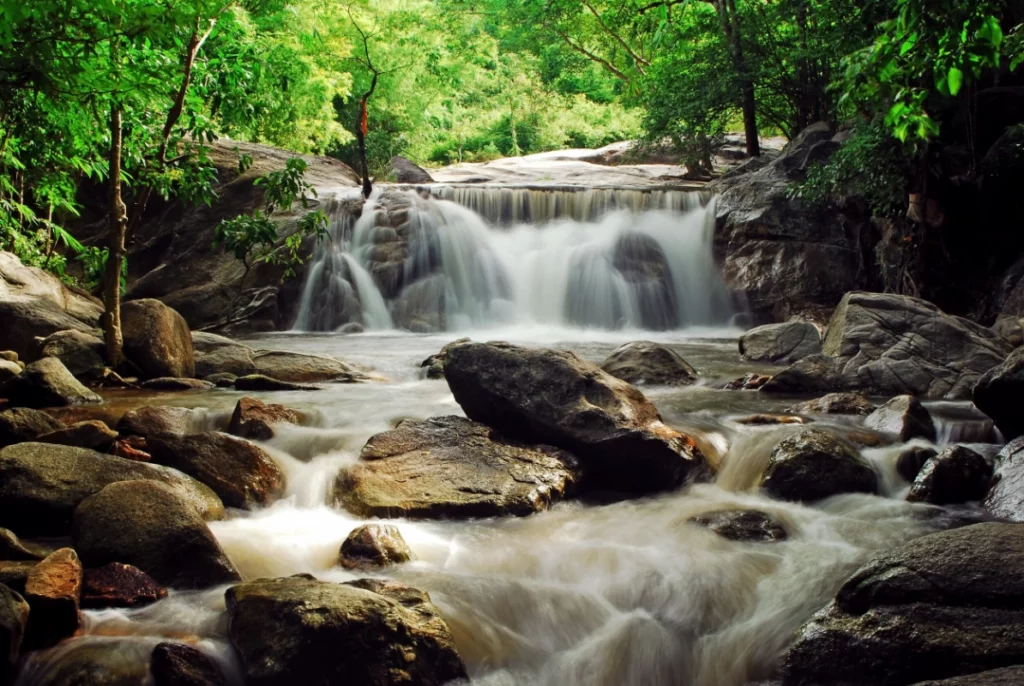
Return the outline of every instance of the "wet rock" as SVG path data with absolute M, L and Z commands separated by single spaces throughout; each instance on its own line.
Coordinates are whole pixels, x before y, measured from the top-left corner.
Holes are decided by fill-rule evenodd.
M 138 462 L 151 462 L 152 456 L 147 452 L 148 446 L 147 441 L 144 437 L 138 436 L 128 436 L 119 439 L 110 447 L 109 454 Z
M 789 407 L 785 411 L 789 413 L 800 414 L 814 414 L 869 415 L 878 408 L 863 395 L 858 393 L 831 393 L 817 399 L 803 402 Z
M 984 500 L 984 506 L 994 516 L 1017 522 L 1024 522 L 1024 437 L 1018 437 L 1002 448 L 995 458 L 995 469 L 990 489 Z
M 118 422 L 123 415 L 123 411 L 109 405 L 82 405 L 54 408 L 46 408 L 44 412 L 67 427 L 86 421 L 100 421 L 112 429 L 116 428 Z
M 309 391 L 320 390 L 319 386 L 306 385 L 287 381 L 283 381 L 260 374 L 253 374 L 236 378 L 234 384 L 235 390 L 246 391 Z
M 85 448 L 102 452 L 108 452 L 118 437 L 117 432 L 113 431 L 104 422 L 94 420 L 81 422 L 58 430 L 38 436 L 34 440 L 40 443 L 48 443 Z
M 0 395 L 5 395 L 13 406 L 40 408 L 95 403 L 102 403 L 102 398 L 81 384 L 57 358 L 43 358 L 26 366 L 22 374 L 8 381 L 0 390 Z
M 149 379 L 165 377 L 190 378 L 195 376 L 194 352 L 190 330 L 184 318 L 177 312 L 160 301 L 153 299 L 139 299 L 124 303 L 121 310 L 124 353 L 139 369 L 144 377 Z
M 330 357 L 281 351 L 257 351 L 254 357 L 256 373 L 281 381 L 304 384 L 332 381 L 341 382 L 358 382 L 368 380 L 367 376 L 348 364 Z
M 264 450 L 255 444 L 223 433 L 208 432 L 183 436 L 166 435 L 147 438 L 147 446 L 153 462 L 171 467 L 192 477 L 210 487 L 228 507 L 253 509 L 273 502 L 283 495 L 286 483 L 284 472 Z
M 206 376 L 204 380 L 215 385 L 217 388 L 234 388 L 238 376 L 231 373 L 224 372 L 222 373 L 217 373 Z
M 0 385 L 1 385 L 18 376 L 22 372 L 22 368 L 19 364 L 5 360 L 0 360 Z
M 927 462 L 938 454 L 936 450 L 928 447 L 920 446 L 910 446 L 901 452 L 897 458 L 896 465 L 896 469 L 900 476 L 909 482 L 913 483 L 924 466 Z
M 82 565 L 76 552 L 70 548 L 63 548 L 50 555 L 31 570 L 26 581 L 24 596 L 30 607 L 30 614 L 25 644 L 35 649 L 49 647 L 74 634 L 80 625 L 79 603 L 82 589 L 83 573 Z
M 256 365 L 254 361 L 254 352 L 250 347 L 226 337 L 203 332 L 192 332 L 192 338 L 194 350 L 196 376 L 206 379 L 211 375 L 228 373 L 236 376 L 245 376 L 256 372 Z
M 303 418 L 299 412 L 278 404 L 266 404 L 257 399 L 249 397 L 244 397 L 237 402 L 227 430 L 231 434 L 252 440 L 267 441 L 275 435 L 273 425 L 281 423 L 300 424 Z
M 164 378 L 149 379 L 139 384 L 141 388 L 149 390 L 168 391 L 179 391 L 208 390 L 214 387 L 214 383 L 204 380 L 188 378 L 180 378 L 162 377 Z
M 341 545 L 339 556 L 339 564 L 346 569 L 369 569 L 386 567 L 407 562 L 413 559 L 413 554 L 396 526 L 384 524 L 367 524 L 354 529 Z
M 373 436 L 362 450 L 362 462 L 339 472 L 333 492 L 337 503 L 360 516 L 441 518 L 456 517 L 525 516 L 541 510 L 572 493 L 580 475 L 573 456 L 561 450 L 547 446 L 530 446 L 502 438 L 485 425 L 458 417 L 439 417 L 420 422 L 404 420 L 396 429 Z
M 5 561 L 38 561 L 46 557 L 37 551 L 27 546 L 11 531 L 7 529 L 0 528 L 0 560 Z
M 996 425 L 1008 441 L 1024 434 L 1024 418 L 1020 411 L 1024 398 L 1024 348 L 1017 348 L 1006 360 L 983 375 L 973 389 L 973 400 L 976 407 L 994 420 Z
M 877 489 L 877 477 L 875 471 L 851 446 L 825 431 L 814 429 L 806 429 L 786 438 L 778 444 L 772 453 L 765 471 L 762 487 L 767 494 L 778 499 L 805 502 L 812 502 L 843 493 L 875 493 Z
M 403 184 L 430 184 L 434 182 L 429 173 L 405 157 L 396 156 L 391 159 L 391 170 L 397 182 Z
M 157 645 L 152 652 L 151 664 L 154 686 L 228 686 L 228 681 L 219 665 L 205 653 L 193 647 L 180 643 L 165 642 Z
M 437 353 L 425 359 L 420 365 L 424 377 L 430 379 L 444 379 L 444 363 L 447 357 L 448 351 L 453 347 L 471 342 L 471 338 L 461 338 L 447 344 Z
M 15 408 L 0 412 L 0 448 L 14 444 L 33 440 L 38 436 L 60 430 L 64 427 L 63 423 L 44 412 L 28 408 Z
M 687 385 L 697 381 L 697 372 L 676 352 L 664 346 L 648 341 L 636 341 L 624 345 L 615 350 L 601 365 L 601 369 L 615 377 L 636 385 Z
M 505 436 L 529 443 L 541 443 L 560 447 L 578 457 L 587 479 L 596 486 L 624 492 L 645 493 L 670 490 L 689 480 L 708 478 L 709 466 L 693 439 L 666 426 L 654 406 L 634 387 L 610 375 L 570 352 L 553 350 L 534 350 L 502 343 L 471 343 L 450 349 L 445 364 L 445 375 L 456 400 L 470 419 L 487 424 Z
M 328 583 L 301 576 L 278 579 L 263 579 L 228 588 L 226 596 L 229 619 L 229 635 L 242 663 L 246 684 L 253 686 L 285 686 L 298 683 L 345 683 L 366 686 L 438 686 L 466 677 L 465 668 L 457 653 L 450 630 L 426 593 L 394 582 L 367 580 L 345 584 Z
M 796 393 L 855 391 L 888 396 L 908 394 L 923 398 L 968 399 L 973 387 L 983 374 L 1004 361 L 1010 352 L 1010 345 L 991 330 L 964 319 L 946 314 L 930 303 L 910 297 L 891 294 L 852 292 L 845 295 L 830 320 L 821 355 L 811 355 L 779 373 L 762 389 L 767 392 Z
M 37 359 L 38 338 L 44 338 L 61 331 L 76 330 L 90 335 L 94 328 L 63 310 L 55 304 L 42 300 L 6 300 L 0 292 L 0 320 L 5 324 L 0 331 L 0 348 L 16 352 L 20 359 L 25 361 Z
M 29 607 L 21 595 L 0 583 L 0 684 L 9 684 L 19 657 L 27 626 L 29 615 Z
M 119 608 L 133 608 L 148 605 L 167 597 L 168 591 L 147 574 L 136 567 L 118 562 L 113 562 L 104 566 L 84 570 L 84 575 L 81 599 L 81 606 L 86 609 Z
M 16 363 L 19 363 L 19 358 L 18 353 L 12 350 L 0 350 L 0 360 Z
M 336 331 L 337 333 L 342 334 L 349 335 L 362 333 L 365 331 L 365 327 L 361 324 L 357 322 L 349 322 L 339 327 Z
M 11 529 L 21 536 L 59 536 L 69 533 L 73 511 L 84 499 L 115 482 L 134 480 L 154 480 L 165 484 L 190 503 L 194 509 L 207 519 L 223 517 L 223 505 L 210 489 L 193 479 L 173 469 L 136 462 L 79 448 L 39 443 L 21 443 L 0 450 L 0 526 Z
M 38 563 L 38 561 L 23 561 L 0 561 L 0 584 L 4 585 L 20 594 L 24 593 L 28 577 L 32 570 Z
M 1017 666 L 991 670 L 948 679 L 933 681 L 919 682 L 913 686 L 1018 686 L 1024 682 L 1024 667 Z
M 660 244 L 653 237 L 638 231 L 629 231 L 620 234 L 612 249 L 611 257 L 613 266 L 625 280 L 637 307 L 640 327 L 651 330 L 671 330 L 680 326 L 673 276 L 669 262 Z
M 72 532 L 74 546 L 88 566 L 97 567 L 116 562 L 133 565 L 164 585 L 183 588 L 202 588 L 239 580 L 239 574 L 226 556 L 192 502 L 183 498 L 172 488 L 156 481 L 141 480 L 113 483 L 82 502 L 75 511 Z
M 769 375 L 764 375 L 753 373 L 748 373 L 743 376 L 731 381 L 725 386 L 725 390 L 758 390 L 766 384 L 772 377 Z
M 757 414 L 739 418 L 734 420 L 738 424 L 757 426 L 770 425 L 805 424 L 811 421 L 804 417 L 791 415 L 761 414 Z
M 786 529 L 776 518 L 769 514 L 758 510 L 724 510 L 693 516 L 687 521 L 706 528 L 727 539 L 744 542 L 762 542 L 767 543 L 781 541 L 789 538 Z
M 985 457 L 963 446 L 952 446 L 944 449 L 936 456 L 927 461 L 915 479 L 907 497 L 907 501 L 928 503 L 936 505 L 948 505 L 979 501 L 986 497 L 992 479 L 993 471 L 992 465 Z
M 1021 662 L 1024 653 L 1024 550 L 1024 524 L 984 523 L 921 537 L 866 564 L 842 586 L 833 602 L 806 622 L 782 661 L 781 672 L 784 685 L 825 684 L 895 686 L 974 673 Z
M 936 437 L 935 429 L 931 415 L 917 399 L 912 396 L 904 395 L 892 399 L 884 404 L 867 417 L 864 424 L 872 430 L 897 436 L 902 441 L 908 441 L 915 438 L 922 438 L 933 442 Z
M 59 359 L 76 378 L 94 378 L 100 376 L 106 366 L 104 342 L 100 337 L 92 333 L 72 329 L 51 334 L 41 341 L 38 354 L 39 358 L 51 357 Z
M 186 408 L 165 406 L 146 406 L 126 412 L 118 424 L 117 429 L 122 435 L 135 435 L 147 437 L 169 434 L 177 435 L 191 433 L 196 424 L 195 413 L 191 410 Z
M 48 651 L 28 654 L 21 674 L 32 683 L 37 683 L 49 686 L 150 686 L 149 655 L 152 649 L 152 639 L 137 637 L 109 637 L 89 636 L 69 640 Z
M 739 352 L 746 360 L 781 364 L 789 364 L 808 356 L 821 353 L 822 349 L 821 334 L 814 324 L 799 321 L 759 326 L 744 333 L 739 340 Z

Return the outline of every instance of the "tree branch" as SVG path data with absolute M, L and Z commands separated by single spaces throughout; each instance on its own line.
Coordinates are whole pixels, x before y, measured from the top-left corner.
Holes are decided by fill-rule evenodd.
M 634 51 L 620 36 L 610 29 L 590 2 L 584 0 L 583 4 L 594 16 L 602 30 L 618 42 L 627 52 L 637 65 L 637 69 L 644 75 L 643 66 L 650 66 L 650 62 Z

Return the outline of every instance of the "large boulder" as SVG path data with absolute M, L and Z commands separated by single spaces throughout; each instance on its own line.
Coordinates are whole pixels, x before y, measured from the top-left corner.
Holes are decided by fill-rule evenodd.
M 979 379 L 973 390 L 973 400 L 976 407 L 991 418 L 1007 440 L 1012 439 L 1024 434 L 1024 416 L 1020 411 L 1024 398 L 1024 346 L 1012 352 L 1005 361 L 991 369 Z
M 674 489 L 688 480 L 707 478 L 710 470 L 707 461 L 692 439 L 666 426 L 654 407 L 638 389 L 612 376 L 570 352 L 553 350 L 534 350 L 503 343 L 470 343 L 449 349 L 444 370 L 450 389 L 468 417 L 492 427 L 505 436 L 531 443 L 541 443 L 563 448 L 579 458 L 586 477 L 598 486 L 626 492 L 647 493 Z
M 47 413 L 29 408 L 15 408 L 0 412 L 0 448 L 13 444 L 30 441 L 38 436 L 60 430 L 64 428 L 64 424 Z
M 27 626 L 29 615 L 29 607 L 21 595 L 0 583 L 0 683 L 9 684 L 19 657 Z
M 257 373 L 281 381 L 303 384 L 331 381 L 346 382 L 356 382 L 368 380 L 367 376 L 349 364 L 331 357 L 283 351 L 257 351 L 253 359 Z
M 74 512 L 72 535 L 74 546 L 87 566 L 95 567 L 117 562 L 133 565 L 165 585 L 182 588 L 201 588 L 240 580 L 238 572 L 228 559 L 192 502 L 183 498 L 172 488 L 157 481 L 137 480 L 113 483 L 83 501 Z
M 70 532 L 72 515 L 76 507 L 86 498 L 112 483 L 131 480 L 153 480 L 166 484 L 206 519 L 215 519 L 223 516 L 223 504 L 208 487 L 174 469 L 137 462 L 80 448 L 36 443 L 22 443 L 0 449 L 0 524 L 22 536 L 62 536 Z
M 210 487 L 228 507 L 253 509 L 272 503 L 283 495 L 286 483 L 284 472 L 264 450 L 254 443 L 222 433 L 207 432 L 183 436 L 167 435 L 147 438 L 147 446 L 153 462 L 171 467 L 185 473 Z
M 185 319 L 177 312 L 158 300 L 146 298 L 127 302 L 122 305 L 121 315 L 125 354 L 140 370 L 144 378 L 177 377 L 189 378 L 195 376 L 194 352 L 191 333 Z
M 401 184 L 430 184 L 435 182 L 429 173 L 405 157 L 399 156 L 394 156 L 391 161 L 391 169 L 397 182 Z
M 636 341 L 624 345 L 615 350 L 600 365 L 601 369 L 615 377 L 636 385 L 686 385 L 697 381 L 697 372 L 675 351 L 665 346 L 648 341 Z
M 854 448 L 826 431 L 815 429 L 805 429 L 782 440 L 772 452 L 764 473 L 762 488 L 770 496 L 785 500 L 812 502 L 843 493 L 876 493 L 878 486 L 877 475 L 869 463 L 860 456 Z
M 795 393 L 854 391 L 890 396 L 907 394 L 922 398 L 968 399 L 975 384 L 988 371 L 1005 360 L 1011 349 L 1009 343 L 990 330 L 968 320 L 946 314 L 928 302 L 906 296 L 852 291 L 844 296 L 829 322 L 822 355 L 811 355 L 777 374 L 762 390 L 766 392 Z
M 896 686 L 969 674 L 1024 662 L 1024 524 L 984 523 L 925 536 L 884 554 L 864 566 L 843 585 L 833 602 L 810 619 L 800 630 L 782 662 L 782 683 L 786 686 L 827 684 Z
M 228 373 L 238 376 L 245 376 L 256 372 L 256 365 L 254 361 L 254 352 L 250 347 L 226 337 L 214 334 L 202 332 L 191 332 L 194 351 L 196 377 L 204 378 L 216 374 Z
M 189 433 L 198 428 L 199 421 L 195 412 L 187 408 L 168 406 L 144 406 L 126 412 L 118 423 L 117 429 L 121 434 L 148 437 L 170 434 L 178 435 Z
M 30 614 L 26 642 L 34 649 L 49 647 L 74 634 L 81 624 L 80 606 L 83 578 L 83 567 L 74 549 L 64 547 L 50 555 L 31 570 L 26 581 L 24 596 L 30 607 Z
M 74 329 L 54 333 L 39 342 L 38 358 L 52 357 L 59 359 L 74 376 L 88 379 L 100 377 L 105 369 L 105 346 L 103 340 L 97 335 Z
M 74 424 L 49 433 L 39 435 L 32 440 L 41 443 L 48 443 L 85 448 L 102 452 L 109 452 L 118 437 L 118 433 L 110 429 L 104 422 L 96 420 L 90 420 Z
M 916 438 L 922 438 L 933 442 L 937 436 L 931 414 L 914 396 L 904 395 L 892 399 L 881 406 L 865 419 L 865 425 L 869 428 L 879 432 L 894 435 L 904 442 Z
M 102 398 L 81 384 L 57 358 L 48 357 L 29 364 L 20 375 L 8 381 L 0 390 L 0 394 L 6 395 L 12 405 L 24 407 L 41 408 L 97 403 L 102 402 Z
M 451 632 L 426 593 L 394 582 L 370 580 L 341 584 L 318 581 L 308 576 L 276 579 L 262 579 L 232 587 L 226 592 L 229 637 L 240 658 L 246 683 L 250 686 L 287 686 L 298 683 L 318 684 L 343 683 L 358 686 L 440 686 L 466 677 L 466 670 L 456 651 Z
M 809 322 L 796 321 L 777 324 L 769 324 L 757 327 L 746 332 L 739 338 L 739 352 L 746 360 L 781 364 L 790 364 L 808 356 L 821 353 L 822 347 L 821 335 L 817 327 Z
M 906 500 L 914 502 L 924 502 L 936 505 L 949 505 L 980 501 L 985 497 L 989 490 L 993 472 L 992 464 L 980 454 L 963 446 L 950 446 L 935 456 L 926 461 L 915 479 Z
M 420 365 L 423 375 L 429 379 L 444 379 L 444 363 L 447 357 L 447 352 L 453 347 L 467 343 L 472 339 L 464 337 L 451 342 L 442 347 L 440 351 L 423 360 Z
M 571 494 L 579 478 L 575 458 L 564 451 L 548 446 L 530 446 L 503 438 L 484 425 L 459 417 L 450 416 L 419 421 L 404 421 L 395 429 L 372 437 L 360 453 L 363 461 L 340 472 L 334 486 L 335 501 L 354 513 L 368 517 L 419 517 L 423 518 L 521 516 L 532 514 Z
M 995 458 L 995 469 L 990 489 L 984 500 L 984 506 L 994 516 L 1017 522 L 1024 522 L 1024 437 L 1018 437 L 1002 448 Z

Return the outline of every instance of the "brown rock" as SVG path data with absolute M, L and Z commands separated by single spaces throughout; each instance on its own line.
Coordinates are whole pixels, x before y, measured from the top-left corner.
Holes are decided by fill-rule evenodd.
M 4 384 L 0 393 L 6 396 L 12 405 L 19 407 L 43 408 L 98 403 L 102 402 L 102 398 L 81 384 L 57 358 L 48 357 L 29 364 L 21 374 Z
M 256 369 L 256 374 L 264 375 L 277 380 L 301 384 L 306 384 L 330 381 L 347 382 L 357 382 L 369 380 L 367 376 L 346 363 L 331 357 L 281 351 L 257 351 L 253 359 Z
M 112 455 L 137 462 L 152 462 L 152 456 L 147 451 L 148 447 L 147 440 L 141 436 L 128 436 L 118 440 L 111 446 L 109 453 Z
M 196 425 L 194 412 L 186 408 L 161 406 L 145 406 L 126 413 L 118 424 L 117 429 L 122 435 L 137 435 L 147 437 L 168 434 L 183 434 L 190 433 Z
M 142 299 L 123 303 L 121 310 L 125 354 L 140 370 L 145 378 L 175 377 L 190 378 L 195 376 L 194 352 L 191 335 L 188 325 L 179 313 L 157 300 L 151 299 Z
M 868 415 L 876 410 L 876 406 L 863 395 L 858 393 L 830 393 L 820 398 L 800 403 L 786 409 L 786 412 L 796 414 L 839 414 Z
M 193 647 L 184 644 L 166 642 L 158 644 L 154 649 L 151 658 L 151 668 L 154 686 L 227 686 L 228 683 L 219 665 L 205 653 Z
M 273 425 L 279 423 L 300 424 L 303 416 L 298 412 L 278 404 L 266 404 L 257 399 L 249 397 L 244 397 L 237 402 L 227 432 L 247 439 L 264 441 L 274 437 Z
M 46 556 L 39 552 L 28 547 L 11 531 L 0 527 L 0 560 L 7 561 L 37 561 L 41 560 Z
M 62 429 L 64 425 L 45 412 L 28 408 L 13 408 L 0 413 L 0 448 L 18 443 L 30 441 L 41 435 Z
M 85 448 L 102 452 L 108 452 L 118 437 L 117 433 L 113 431 L 103 422 L 93 420 L 81 422 L 53 432 L 41 435 L 34 440 L 40 443 L 48 443 Z
M 383 524 L 367 524 L 354 529 L 342 544 L 339 556 L 339 564 L 346 569 L 369 569 L 389 566 L 404 563 L 413 559 L 412 552 L 396 526 Z
M 675 351 L 665 346 L 648 341 L 636 341 L 625 344 L 614 351 L 600 364 L 601 369 L 615 377 L 636 385 L 689 385 L 698 380 L 697 372 Z
M 86 609 L 114 608 L 130 608 L 148 605 L 167 596 L 167 589 L 161 586 L 147 574 L 134 566 L 114 562 L 104 566 L 85 570 L 81 600 L 81 606 Z
M 19 657 L 27 626 L 29 615 L 29 607 L 21 595 L 0 583 L 0 684 L 10 684 Z
M 20 594 L 24 593 L 28 577 L 33 568 L 38 565 L 38 561 L 0 561 L 0 584 L 8 587 Z
M 245 376 L 236 378 L 234 382 L 235 389 L 241 391 L 309 391 L 320 390 L 320 387 L 311 385 L 279 380 L 263 374 L 252 374 Z
M 70 548 L 63 548 L 50 555 L 31 570 L 26 581 L 24 596 L 31 609 L 26 641 L 33 649 L 48 647 L 75 633 L 80 625 L 79 602 L 81 596 L 83 577 L 83 567 L 76 552 Z
M 162 377 L 143 381 L 140 385 L 141 388 L 148 390 L 168 391 L 172 392 L 181 391 L 208 390 L 216 386 L 212 383 L 204 380 L 189 378 Z
M 86 421 L 98 421 L 102 422 L 112 429 L 116 428 L 119 421 L 124 413 L 109 405 L 88 405 L 86 406 L 74 406 L 50 408 L 45 409 L 44 412 L 60 422 L 65 426 L 71 426 Z
M 804 417 L 789 415 L 763 414 L 756 414 L 736 419 L 734 422 L 745 425 L 774 425 L 805 424 L 811 421 Z
M 772 376 L 753 373 L 748 373 L 743 376 L 729 382 L 725 387 L 726 390 L 758 390 L 771 380 Z

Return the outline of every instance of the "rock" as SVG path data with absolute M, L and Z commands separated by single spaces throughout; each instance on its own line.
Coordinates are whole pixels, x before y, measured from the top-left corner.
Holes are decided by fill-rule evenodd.
M 39 408 L 96 403 L 102 402 L 102 398 L 81 384 L 57 358 L 43 358 L 26 366 L 22 374 L 8 381 L 0 390 L 0 394 L 5 394 L 12 405 L 24 407 Z
M 32 674 L 32 682 L 53 686 L 151 686 L 149 658 L 154 639 L 147 637 L 124 637 L 87 636 L 70 640 L 49 651 L 29 654 L 25 660 L 22 675 Z
M 606 372 L 629 383 L 640 385 L 687 385 L 697 381 L 697 372 L 676 352 L 664 346 L 648 341 L 636 341 L 624 345 L 615 350 L 599 367 Z
M 185 319 L 177 312 L 158 300 L 152 299 L 139 299 L 124 303 L 121 308 L 122 328 L 125 356 L 138 367 L 145 379 L 166 377 L 190 378 L 195 376 L 194 354 L 191 333 Z
M 168 435 L 149 437 L 146 442 L 153 462 L 171 467 L 194 478 L 210 487 L 228 507 L 252 509 L 272 503 L 284 494 L 286 480 L 283 471 L 264 450 L 255 444 L 223 433 L 208 432 L 183 436 Z
M 0 412 L 0 448 L 17 443 L 30 441 L 38 436 L 60 430 L 64 428 L 63 423 L 44 412 L 28 408 L 15 408 Z
M 975 383 L 989 370 L 1004 361 L 1010 352 L 1010 345 L 991 330 L 967 320 L 945 314 L 932 304 L 919 299 L 891 294 L 853 292 L 845 295 L 829 322 L 822 353 L 805 358 L 779 373 L 762 389 L 766 392 L 795 393 L 853 391 L 890 396 L 907 394 L 922 398 L 968 399 Z
M 710 530 L 726 539 L 744 542 L 761 542 L 768 543 L 786 540 L 788 536 L 786 529 L 775 517 L 762 511 L 754 510 L 723 510 L 698 515 L 686 520 Z
M 51 334 L 41 341 L 37 358 L 53 357 L 59 359 L 74 376 L 80 378 L 95 378 L 101 375 L 106 366 L 104 342 L 99 336 L 79 330 L 71 329 Z
M 935 505 L 949 505 L 980 501 L 984 498 L 988 492 L 993 473 L 992 464 L 981 455 L 963 446 L 951 446 L 944 449 L 936 456 L 926 462 L 917 476 L 907 497 L 908 501 L 929 503 Z
M 541 510 L 572 493 L 579 476 L 574 457 L 554 447 L 525 445 L 497 436 L 485 425 L 458 417 L 440 417 L 423 421 L 403 421 L 396 429 L 373 436 L 362 450 L 362 462 L 340 471 L 334 489 L 336 502 L 354 513 L 368 517 L 417 517 L 422 518 L 524 516 Z
M 306 391 L 321 390 L 318 386 L 307 385 L 278 380 L 261 374 L 252 374 L 250 375 L 236 378 L 234 384 L 235 390 L 246 391 Z
M 24 639 L 29 617 L 29 607 L 21 595 L 0 583 L 0 683 L 5 684 L 11 683 Z
M 48 443 L 85 448 L 101 452 L 108 452 L 118 437 L 117 432 L 112 431 L 104 422 L 94 420 L 82 422 L 36 437 L 35 441 L 41 443 Z
M 254 357 L 256 373 L 281 381 L 304 384 L 332 381 L 343 382 L 358 382 L 368 380 L 367 376 L 346 363 L 330 357 L 281 351 L 257 351 Z
M 154 686 L 228 686 L 228 682 L 220 666 L 205 653 L 193 647 L 180 643 L 163 642 L 157 645 L 153 650 L 151 658 L 151 668 Z
M 11 362 L 6 360 L 0 360 L 0 385 L 1 385 L 21 374 L 22 370 L 22 366 L 15 362 Z
M 234 374 L 225 372 L 208 375 L 203 379 L 219 388 L 234 388 L 236 381 L 239 377 Z
M 41 560 L 46 556 L 28 547 L 10 530 L 0 528 L 0 560 L 5 561 L 37 561 Z
M 918 446 L 910 446 L 901 452 L 897 458 L 896 465 L 896 469 L 900 476 L 909 482 L 913 483 L 924 466 L 927 462 L 938 454 L 936 450 L 928 447 Z
M 766 384 L 772 377 L 769 375 L 764 375 L 753 373 L 748 373 L 743 376 L 733 380 L 726 384 L 724 390 L 758 390 Z
M 560 447 L 578 457 L 585 475 L 595 486 L 636 493 L 648 493 L 673 489 L 690 480 L 707 478 L 710 468 L 694 440 L 666 426 L 654 406 L 634 387 L 610 375 L 570 352 L 553 350 L 534 350 L 501 343 L 470 343 L 450 349 L 443 370 L 455 398 L 470 419 L 486 424 L 506 436 L 529 443 L 541 443 Z
M 1024 398 L 1024 348 L 1017 348 L 1006 360 L 983 375 L 973 389 L 973 400 L 976 407 L 994 420 L 997 427 L 1003 434 L 1006 439 L 1010 440 L 1024 434 L 1024 419 L 1021 415 L 1020 408 Z
M 205 379 L 211 375 L 228 373 L 236 376 L 245 376 L 256 372 L 256 365 L 253 358 L 255 353 L 250 347 L 226 337 L 203 332 L 192 332 L 192 338 L 194 349 L 196 375 Z
M 223 517 L 223 505 L 210 489 L 191 478 L 173 469 L 136 462 L 79 448 L 37 443 L 22 443 L 0 449 L 0 526 L 9 528 L 23 536 L 60 536 L 69 533 L 73 511 L 84 499 L 115 482 L 133 480 L 154 480 L 165 484 L 192 505 L 193 509 L 209 520 Z
M 990 489 L 983 502 L 986 509 L 994 516 L 1017 522 L 1024 522 L 1024 438 L 1018 437 L 1002 448 L 995 458 L 995 469 Z
M 111 447 L 109 453 L 113 455 L 134 461 L 150 463 L 153 457 L 146 451 L 148 446 L 145 438 L 140 436 L 127 436 L 116 441 Z
M 361 324 L 357 322 L 349 322 L 344 324 L 337 329 L 337 333 L 342 334 L 349 335 L 363 333 L 365 332 L 365 327 Z
M 38 339 L 47 337 L 60 331 L 75 330 L 91 335 L 94 328 L 64 311 L 54 304 L 43 300 L 6 300 L 0 292 L 0 320 L 6 324 L 0 331 L 0 348 L 16 352 L 21 360 L 29 361 L 37 359 Z M 2 262 L 4 253 L 0 253 L 0 262 Z
M 1 584 L 20 594 L 24 593 L 28 577 L 31 572 L 37 565 L 39 561 L 0 561 L 0 584 Z
M 425 359 L 419 366 L 424 370 L 423 375 L 429 379 L 444 379 L 444 363 L 447 357 L 447 353 L 452 347 L 471 342 L 471 338 L 461 338 L 447 344 L 437 353 Z
M 160 406 L 146 406 L 126 412 L 118 424 L 117 429 L 122 435 L 135 435 L 147 437 L 169 434 L 177 435 L 190 433 L 199 426 L 195 414 L 191 409 L 178 407 Z
M 244 397 L 237 402 L 227 430 L 231 434 L 252 440 L 265 441 L 274 437 L 273 425 L 281 423 L 300 424 L 303 418 L 299 412 L 278 404 L 266 404 L 257 399 L 249 397 Z
M 9 252 L 0 252 L 0 301 L 38 303 L 51 307 L 93 328 L 98 327 L 103 308 L 102 301 L 78 289 L 69 287 L 53 274 L 38 268 L 23 265 L 17 256 Z M 17 348 L 0 344 L 0 348 Z M 0 321 L 11 321 L 0 316 Z M 29 357 L 29 355 L 21 353 L 22 357 Z
M 866 564 L 841 587 L 834 601 L 803 625 L 781 663 L 782 684 L 835 684 L 893 686 L 952 677 L 1020 663 L 1024 654 L 1024 526 L 1017 524 L 983 523 L 921 537 Z
M 912 396 L 904 395 L 892 399 L 884 404 L 867 417 L 864 424 L 872 430 L 897 436 L 902 441 L 908 441 L 914 438 L 922 438 L 933 442 L 936 437 L 936 433 L 931 415 L 917 399 Z
M 758 426 L 769 425 L 804 424 L 810 422 L 807 418 L 799 416 L 787 415 L 766 414 L 762 413 L 739 418 L 733 420 L 738 424 Z
M 61 423 L 66 428 L 82 422 L 91 421 L 98 421 L 103 423 L 108 427 L 114 430 L 124 413 L 115 406 L 105 404 L 100 406 L 92 405 L 59 407 L 55 408 L 46 408 L 44 412 Z
M 2 360 L 15 363 L 19 363 L 19 358 L 18 353 L 12 350 L 0 350 L 0 360 Z
M 168 391 L 180 391 L 207 390 L 214 388 L 214 384 L 208 381 L 198 379 L 165 377 L 163 378 L 151 379 L 144 381 L 140 384 L 141 388 L 149 390 Z
M 877 489 L 877 476 L 871 466 L 849 445 L 825 431 L 814 429 L 806 429 L 784 439 L 773 450 L 764 474 L 762 488 L 769 496 L 784 500 L 812 502 L 843 493 L 875 493 Z
M 76 552 L 70 548 L 62 548 L 49 556 L 33 568 L 27 577 L 24 596 L 30 607 L 30 614 L 25 643 L 35 649 L 49 647 L 63 639 L 71 636 L 78 630 L 80 623 L 79 603 L 82 589 L 83 573 L 82 565 Z
M 182 588 L 201 588 L 238 581 L 240 577 L 191 501 L 183 498 L 171 487 L 155 481 L 140 480 L 113 483 L 83 501 L 75 511 L 72 533 L 74 546 L 88 566 L 97 567 L 116 562 L 133 565 L 165 585 Z
M 167 589 L 160 585 L 150 576 L 136 567 L 117 562 L 113 562 L 104 566 L 84 570 L 84 576 L 81 600 L 81 606 L 86 609 L 119 608 L 132 608 L 145 606 L 167 597 Z
M 792 406 L 786 409 L 786 413 L 801 414 L 839 414 L 870 415 L 877 407 L 863 395 L 858 393 L 831 393 L 817 399 L 803 402 Z
M 354 529 L 341 545 L 339 556 L 339 564 L 346 569 L 370 569 L 390 566 L 407 562 L 413 559 L 413 554 L 396 526 L 385 524 L 367 524 Z
M 400 156 L 396 156 L 391 159 L 391 169 L 397 182 L 403 184 L 430 184 L 435 182 L 428 172 L 406 158 Z
M 992 670 L 936 681 L 919 682 L 913 686 L 1017 686 L 1024 682 L 1024 667 L 1009 667 Z
M 816 326 L 808 322 L 796 321 L 777 324 L 769 324 L 757 327 L 746 332 L 739 338 L 739 351 L 745 360 L 783 364 L 790 364 L 810 355 L 820 354 L 822 350 L 821 334 Z
M 232 587 L 226 592 L 230 639 L 239 657 L 248 686 L 287 686 L 291 684 L 314 684 L 343 683 L 364 686 L 439 686 L 468 676 L 456 650 L 450 630 L 425 593 L 394 582 L 369 580 L 344 584 L 329 583 L 302 576 L 278 579 L 262 579 Z

